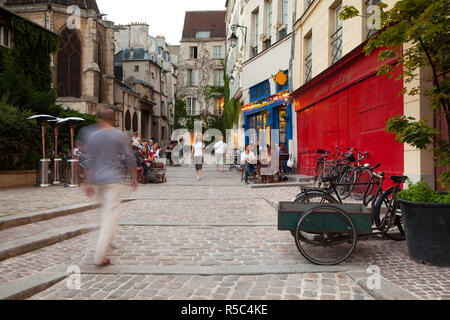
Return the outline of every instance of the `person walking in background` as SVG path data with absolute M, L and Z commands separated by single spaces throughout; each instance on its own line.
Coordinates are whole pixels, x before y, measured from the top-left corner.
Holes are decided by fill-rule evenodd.
M 203 139 L 201 134 L 196 135 L 196 140 L 192 147 L 191 153 L 191 157 L 193 158 L 197 173 L 197 180 L 200 180 L 202 175 L 202 169 L 204 156 L 205 144 L 203 143 Z
M 223 142 L 224 138 L 222 135 L 219 139 L 219 141 L 215 143 L 214 147 L 216 164 L 217 164 L 217 172 L 221 167 L 221 171 L 224 172 L 225 159 L 225 155 L 227 150 L 227 145 L 224 141 Z
M 110 259 L 106 258 L 106 252 L 108 248 L 112 246 L 112 242 L 115 236 L 119 215 L 118 209 L 121 202 L 121 191 L 120 178 L 121 172 L 120 155 L 125 154 L 126 163 L 131 172 L 131 186 L 134 191 L 137 187 L 136 159 L 132 153 L 127 138 L 124 133 L 114 127 L 114 112 L 105 105 L 99 105 L 98 118 L 99 129 L 90 136 L 88 141 L 87 150 L 89 158 L 85 189 L 86 195 L 91 198 L 96 194 L 102 205 L 101 212 L 101 223 L 95 255 L 95 264 L 98 266 L 103 266 L 111 263 Z

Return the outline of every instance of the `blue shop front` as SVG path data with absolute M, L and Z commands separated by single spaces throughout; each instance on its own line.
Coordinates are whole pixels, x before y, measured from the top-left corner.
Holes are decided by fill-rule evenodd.
M 277 93 L 271 94 L 269 79 L 249 89 L 250 91 L 250 103 L 242 108 L 244 119 L 244 126 L 245 131 L 251 133 L 245 137 L 245 144 L 257 145 L 259 140 L 262 146 L 275 144 L 279 146 L 282 153 L 289 153 L 289 140 L 293 138 L 292 125 L 292 109 L 289 100 L 288 84 L 287 81 L 284 85 L 276 84 Z M 279 130 L 279 135 L 275 134 L 274 130 Z

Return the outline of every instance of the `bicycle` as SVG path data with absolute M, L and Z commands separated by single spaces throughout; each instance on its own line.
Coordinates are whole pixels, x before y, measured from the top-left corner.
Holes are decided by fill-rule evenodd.
M 375 224 L 378 229 L 389 238 L 396 241 L 401 241 L 406 240 L 404 228 L 404 223 L 397 197 L 397 193 L 401 191 L 401 185 L 409 178 L 405 176 L 391 176 L 390 179 L 394 182 L 395 186 L 390 188 L 385 191 L 377 198 L 373 207 L 373 215 Z

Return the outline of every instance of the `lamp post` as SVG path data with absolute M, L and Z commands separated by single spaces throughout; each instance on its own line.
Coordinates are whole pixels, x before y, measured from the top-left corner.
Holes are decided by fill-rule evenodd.
M 35 115 L 27 119 L 30 120 L 36 120 L 41 127 L 42 145 L 42 159 L 40 159 L 37 165 L 36 185 L 40 187 L 49 187 L 48 178 L 49 164 L 50 160 L 46 159 L 45 136 L 46 131 L 45 128 L 49 121 L 55 119 L 55 117 L 48 115 Z
M 228 40 L 229 43 L 231 48 L 235 48 L 237 44 L 238 38 L 236 34 L 236 30 L 239 28 L 241 31 L 244 37 L 244 42 L 246 42 L 247 38 L 247 27 L 236 24 L 234 24 L 230 26 L 232 33 L 229 39 Z

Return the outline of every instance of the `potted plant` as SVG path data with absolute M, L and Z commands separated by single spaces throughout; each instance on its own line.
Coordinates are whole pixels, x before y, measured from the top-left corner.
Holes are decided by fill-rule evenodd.
M 413 96 L 423 93 L 430 98 L 430 107 L 434 114 L 445 119 L 448 127 L 447 134 L 440 134 L 432 125 L 434 119 L 419 119 L 398 115 L 387 121 L 386 131 L 395 135 L 397 141 L 408 144 L 421 150 L 429 150 L 434 152 L 435 165 L 447 168 L 439 178 L 443 190 L 449 190 L 450 184 L 450 143 L 450 81 L 448 77 L 450 64 L 448 22 L 448 0 L 401 0 L 396 2 L 390 10 L 384 11 L 387 6 L 382 3 L 378 4 L 381 9 L 381 15 L 374 18 L 373 25 L 380 24 L 380 31 L 369 40 L 364 50 L 367 55 L 380 48 L 379 60 L 398 57 L 397 63 L 383 65 L 378 71 L 378 75 L 386 75 L 411 85 L 400 93 Z M 410 256 L 415 260 L 441 266 L 450 266 L 450 198 L 447 193 L 438 194 L 422 180 L 415 184 L 409 183 L 408 188 L 400 194 L 400 202 Z M 354 6 L 345 6 L 340 16 L 344 20 L 357 16 L 359 12 Z M 418 73 L 419 69 L 431 71 L 431 79 L 424 79 L 423 72 L 417 85 L 413 85 L 419 77 Z M 402 45 L 403 49 L 399 56 L 399 49 Z
M 274 25 L 274 29 L 275 29 L 277 33 L 285 29 L 286 29 L 286 25 L 283 24 L 279 22 L 278 22 Z
M 436 192 L 427 184 L 422 180 L 417 183 L 408 182 L 408 188 L 399 193 L 400 202 L 402 210 L 402 217 L 404 220 L 405 229 L 409 254 L 412 259 L 421 263 L 426 263 L 438 266 L 450 266 L 450 194 Z

